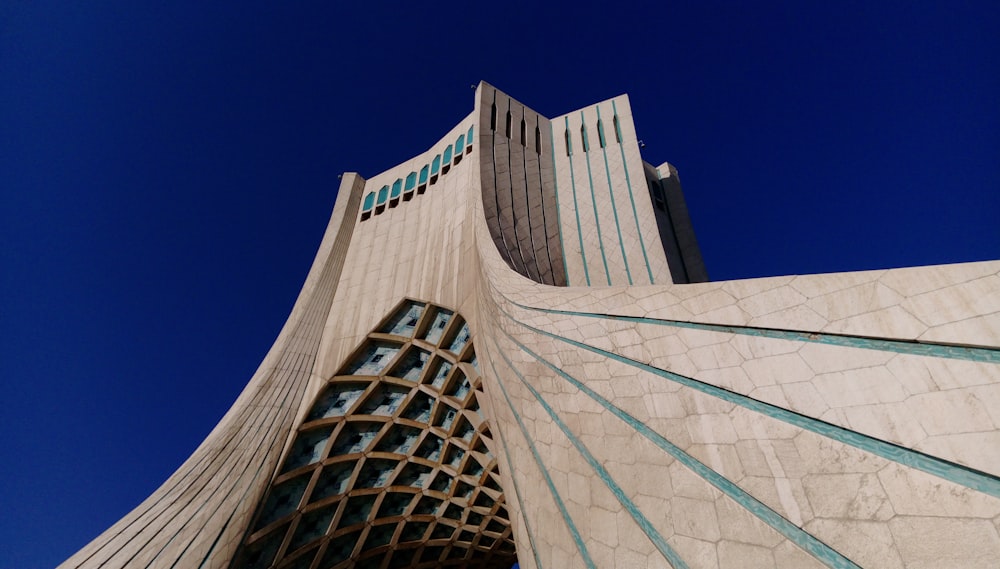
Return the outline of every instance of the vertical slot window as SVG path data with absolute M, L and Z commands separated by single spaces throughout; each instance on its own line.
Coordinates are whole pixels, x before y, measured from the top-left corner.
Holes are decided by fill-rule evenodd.
M 601 148 L 606 148 L 606 141 L 604 132 L 603 123 L 601 119 L 599 119 L 597 125 L 598 134 L 599 138 L 599 143 Z
M 524 119 L 522 119 L 520 125 L 520 142 L 522 146 L 526 146 L 526 123 Z
M 617 116 L 618 115 L 614 115 L 613 120 L 613 124 L 616 138 L 616 142 L 620 144 L 622 142 L 622 138 L 619 120 Z
M 506 114 L 506 120 L 505 133 L 508 140 L 511 136 L 512 121 L 512 117 L 509 109 Z
M 585 124 L 582 124 L 580 130 L 581 136 L 581 140 L 582 148 L 584 152 L 589 152 L 589 145 L 587 132 Z
M 570 132 L 568 127 L 565 132 L 565 137 L 566 153 L 567 157 L 572 155 L 572 149 Z
M 494 131 L 496 130 L 497 114 L 497 108 L 495 102 L 491 106 L 490 130 Z
M 536 123 L 535 132 L 535 145 L 536 153 L 541 154 L 541 137 L 539 128 Z

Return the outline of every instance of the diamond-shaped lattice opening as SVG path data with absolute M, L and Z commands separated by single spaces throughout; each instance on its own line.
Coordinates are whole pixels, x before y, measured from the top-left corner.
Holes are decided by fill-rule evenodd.
M 486 492 L 480 492 L 476 498 L 473 503 L 474 506 L 482 507 L 487 509 L 492 508 L 494 502 L 493 498 L 489 496 Z
M 362 350 L 345 370 L 342 375 L 355 375 L 372 376 L 379 375 L 382 371 L 392 360 L 401 348 L 401 345 L 383 341 L 369 341 Z
M 482 473 L 484 469 L 483 465 L 476 460 L 468 460 L 463 470 L 463 474 L 478 478 Z
M 443 440 L 434 434 L 428 434 L 422 443 L 414 454 L 419 457 L 436 462 L 440 457 L 443 445 Z
M 466 525 L 473 526 L 479 526 L 482 522 L 485 517 L 481 514 L 473 511 L 468 514 L 466 521 Z
M 460 417 L 454 432 L 454 436 L 458 437 L 470 443 L 475 432 L 475 430 L 465 417 Z
M 430 357 L 430 353 L 415 346 L 410 347 L 400 360 L 400 363 L 395 366 L 389 375 L 403 379 L 415 382 L 419 381 L 422 372 Z
M 468 556 L 469 550 L 456 544 L 452 547 L 447 556 L 447 559 L 464 559 Z
M 445 394 L 452 396 L 460 400 L 464 400 L 466 396 L 472 388 L 468 379 L 461 369 L 456 369 L 450 382 L 447 389 L 445 390 Z
M 429 488 L 436 491 L 447 493 L 451 487 L 453 480 L 452 476 L 442 471 L 439 471 L 430 485 Z
M 448 374 L 452 368 L 452 364 L 442 358 L 438 357 L 433 360 L 429 373 L 427 376 L 430 384 L 438 390 L 442 389 L 447 379 Z
M 400 537 L 400 542 L 418 541 L 422 540 L 429 526 L 429 522 L 411 522 L 405 525 Z
M 378 512 L 378 517 L 390 517 L 402 515 L 406 509 L 414 499 L 414 494 L 401 492 L 389 492 L 383 499 Z
M 377 444 L 375 450 L 381 452 L 389 452 L 399 454 L 406 454 L 416 443 L 420 436 L 422 431 L 416 428 L 403 425 L 393 425 Z
M 410 401 L 402 413 L 401 417 L 415 421 L 425 423 L 429 421 L 433 404 L 433 400 L 425 393 L 418 391 Z
M 386 486 L 391 478 L 395 468 L 398 462 L 394 460 L 380 459 L 368 459 L 363 465 L 361 470 L 355 483 L 354 488 L 376 488 Z
M 450 539 L 455 532 L 455 528 L 453 527 L 439 522 L 435 527 L 431 535 L 431 539 Z
M 433 344 L 437 344 L 444 332 L 452 316 L 452 311 L 442 308 L 438 308 L 435 313 L 431 322 L 424 335 L 425 340 Z
M 331 540 L 320 564 L 321 567 L 331 567 L 348 559 L 351 555 L 357 543 L 361 533 L 360 529 L 337 537 Z
M 385 545 L 390 542 L 398 524 L 394 522 L 393 523 L 377 525 L 373 526 L 369 533 L 365 543 L 365 549 L 371 549 Z
M 318 547 L 317 547 L 296 556 L 292 561 L 280 566 L 283 569 L 309 569 L 315 556 Z M 293 551 L 290 547 L 288 551 Z
M 424 303 L 412 302 L 408 301 L 399 308 L 381 330 L 382 332 L 401 336 L 411 337 L 418 323 L 424 308 Z
M 339 525 L 344 527 L 367 521 L 378 494 L 367 494 L 349 498 Z
M 304 514 L 300 520 L 289 545 L 289 551 L 294 551 L 316 540 L 325 535 L 336 512 L 337 508 L 337 504 L 333 504 Z
M 471 495 L 473 491 L 473 487 L 467 483 L 459 480 L 455 490 L 454 496 L 459 498 L 468 499 Z
M 326 444 L 332 432 L 332 427 L 323 427 L 299 433 L 284 465 L 283 472 L 288 472 L 305 465 L 314 463 L 322 459 Z
M 457 470 L 465 453 L 465 451 L 454 445 L 449 445 L 448 449 L 445 454 L 445 458 L 442 462 Z
M 455 409 L 447 405 L 439 404 L 438 407 L 433 424 L 440 427 L 446 431 L 449 430 L 458 413 Z
M 337 456 L 362 452 L 368 448 L 384 424 L 379 422 L 348 422 L 337 438 L 331 451 L 331 455 Z
M 406 465 L 393 484 L 399 486 L 407 486 L 419 488 L 424 486 L 432 470 L 429 466 L 424 465 L 412 462 Z
M 356 564 L 353 565 L 352 569 L 381 569 L 382 563 L 388 552 L 380 552 L 368 556 L 359 560 Z M 366 544 L 365 548 L 370 547 Z M 365 552 L 365 549 L 361 550 Z
M 471 332 L 467 323 L 461 321 L 461 326 L 455 335 L 448 344 L 447 349 L 458 356 L 462 351 L 471 338 Z
M 289 514 L 297 509 L 310 478 L 308 474 L 303 476 L 299 476 L 272 487 L 257 523 L 256 529 L 260 529 Z
M 442 501 L 431 496 L 423 496 L 418 503 L 413 512 L 414 515 L 429 515 L 435 513 L 439 508 Z
M 444 514 L 445 518 L 461 521 L 464 512 L 464 508 L 461 507 L 451 502 L 447 508 Z
M 358 410 L 359 414 L 375 415 L 380 416 L 391 416 L 396 412 L 408 394 L 409 390 L 399 386 L 388 384 L 380 384 L 365 401 Z
M 318 399 L 309 414 L 307 421 L 344 415 L 348 410 L 362 395 L 368 384 L 362 383 L 334 383 L 329 386 Z
M 347 491 L 351 476 L 355 468 L 356 461 L 348 461 L 329 464 L 324 467 L 310 497 L 310 502 L 315 502 L 336 495 L 341 494 Z

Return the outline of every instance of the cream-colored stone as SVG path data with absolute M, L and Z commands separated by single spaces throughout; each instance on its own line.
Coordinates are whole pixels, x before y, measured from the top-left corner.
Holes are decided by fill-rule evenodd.
M 1000 556 L 1000 537 L 991 523 L 986 520 L 974 520 L 933 517 L 897 517 L 888 523 L 900 555 L 908 569 L 926 569 L 944 567 L 971 569 L 994 569 Z

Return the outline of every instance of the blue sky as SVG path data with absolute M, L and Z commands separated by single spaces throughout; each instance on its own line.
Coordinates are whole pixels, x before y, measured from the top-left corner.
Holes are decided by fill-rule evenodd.
M 1000 258 L 1000 4 L 993 2 L 568 3 L 561 6 L 521 2 L 439 5 L 313 2 L 172 3 L 7 1 L 0 5 L 0 345 L 5 375 L 0 434 L 0 567 L 48 567 L 64 560 L 145 498 L 189 455 L 231 404 L 271 344 L 294 301 L 325 227 L 343 170 L 371 176 L 426 149 L 472 109 L 474 84 L 483 78 L 547 116 L 554 116 L 627 91 L 648 162 L 672 162 L 679 171 L 709 273 L 713 280 L 985 260 Z

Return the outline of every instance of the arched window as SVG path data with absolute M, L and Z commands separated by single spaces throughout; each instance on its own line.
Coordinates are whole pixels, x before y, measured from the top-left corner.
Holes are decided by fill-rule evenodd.
M 520 142 L 522 146 L 526 146 L 526 124 L 524 119 L 522 118 L 520 125 Z
M 622 138 L 618 116 L 614 114 L 613 120 L 613 124 L 615 132 L 617 144 L 622 142 Z
M 582 148 L 584 152 L 589 152 L 589 145 L 586 127 L 585 128 L 585 124 L 581 124 L 581 132 Z
M 538 154 L 542 154 L 540 130 L 536 123 L 535 132 L 535 147 Z
M 496 131 L 497 112 L 497 108 L 495 102 L 491 106 L 491 113 L 490 126 L 491 130 Z
M 390 198 L 391 199 L 398 198 L 401 192 L 402 186 L 402 179 L 398 179 L 393 183 Z
M 441 161 L 441 155 L 436 155 L 432 162 L 431 169 L 431 175 L 437 175 L 440 169 Z
M 426 165 L 420 170 L 418 182 L 421 185 L 426 183 L 428 179 L 429 170 L 429 166 Z
M 365 212 L 371 210 L 374 205 L 375 196 L 375 192 L 369 192 L 365 197 L 363 206 L 362 210 Z
M 565 135 L 566 155 L 571 157 L 572 153 L 572 149 L 570 132 L 568 128 L 565 131 Z
M 464 151 L 465 143 L 465 135 L 461 133 L 456 140 L 455 145 L 455 151 L 456 155 L 460 155 Z
M 603 124 L 601 119 L 599 119 L 597 125 L 598 134 L 599 138 L 599 143 L 602 149 L 606 147 L 606 142 L 604 133 Z
M 451 161 L 453 152 L 451 144 L 445 148 L 442 159 L 443 164 L 448 165 Z
M 404 191 L 408 192 L 414 189 L 416 185 L 417 174 L 416 172 L 412 172 L 407 176 L 405 184 Z
M 505 133 L 507 138 L 511 138 L 512 117 L 509 109 L 506 114 L 506 124 Z
M 377 205 L 381 205 L 385 203 L 388 197 L 389 191 L 389 186 L 385 185 L 379 190 L 377 200 Z

